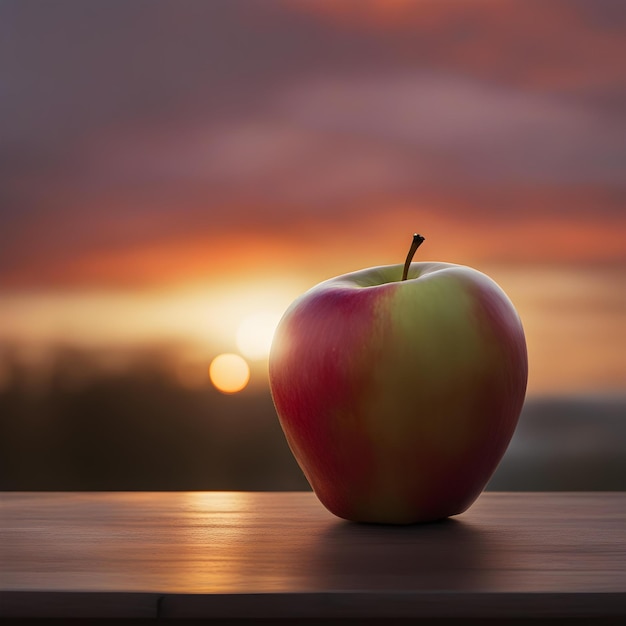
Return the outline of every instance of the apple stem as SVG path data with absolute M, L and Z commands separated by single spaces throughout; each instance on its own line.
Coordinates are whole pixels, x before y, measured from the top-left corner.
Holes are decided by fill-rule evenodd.
M 425 239 L 424 237 L 418 234 L 414 234 L 413 237 L 412 244 L 408 253 L 404 266 L 402 277 L 402 281 L 407 280 L 409 270 L 411 262 L 418 247 L 422 244 Z

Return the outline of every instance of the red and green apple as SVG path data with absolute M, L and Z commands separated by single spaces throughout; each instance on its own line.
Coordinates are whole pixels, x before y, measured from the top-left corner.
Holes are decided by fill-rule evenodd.
M 293 454 L 321 503 L 336 516 L 354 521 L 402 524 L 437 520 L 463 512 L 475 501 L 491 477 L 511 440 L 524 401 L 527 379 L 527 352 L 523 327 L 515 308 L 501 288 L 485 274 L 465 266 L 439 262 L 411 263 L 414 252 L 424 238 L 416 234 L 405 264 L 369 268 L 327 280 L 309 290 L 289 307 L 276 329 L 268 366 L 272 395 L 279 419 Z

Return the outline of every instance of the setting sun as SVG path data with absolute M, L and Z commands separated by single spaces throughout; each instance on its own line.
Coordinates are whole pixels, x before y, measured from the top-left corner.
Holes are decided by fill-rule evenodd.
M 224 393 L 235 393 L 240 391 L 245 388 L 249 381 L 250 377 L 250 369 L 247 363 L 241 356 L 234 354 L 220 354 L 211 363 L 209 369 L 209 375 L 212 383 L 218 390 Z

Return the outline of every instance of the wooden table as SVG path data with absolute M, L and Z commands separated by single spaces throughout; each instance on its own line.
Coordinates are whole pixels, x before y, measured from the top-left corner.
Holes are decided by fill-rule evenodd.
M 328 623 L 399 624 L 438 617 L 444 625 L 463 619 L 482 625 L 518 617 L 516 624 L 568 618 L 566 623 L 626 624 L 626 493 L 484 493 L 468 512 L 440 523 L 406 527 L 359 525 L 339 520 L 327 512 L 311 493 L 180 492 L 176 493 L 0 493 L 0 617 L 6 624 L 23 617 L 41 621 L 57 618 L 95 619 L 162 620 L 178 623 L 198 618 L 235 624 L 247 622 L 312 624 L 323 619 Z

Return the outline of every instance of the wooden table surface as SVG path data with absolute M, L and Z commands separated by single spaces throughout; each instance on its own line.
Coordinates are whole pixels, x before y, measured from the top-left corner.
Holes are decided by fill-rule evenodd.
M 266 619 L 268 624 L 282 620 L 357 619 L 357 623 L 439 617 L 448 620 L 524 619 L 585 618 L 591 623 L 620 623 L 626 616 L 626 493 L 485 493 L 466 513 L 444 522 L 406 527 L 359 525 L 339 520 L 326 511 L 311 493 L 180 492 L 176 493 L 0 493 L 0 619 L 98 618 L 205 619 Z

